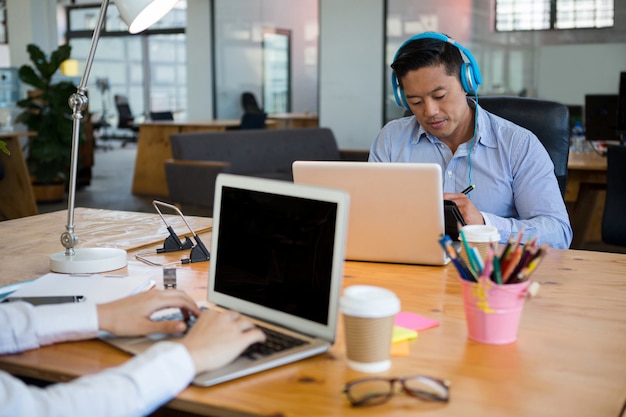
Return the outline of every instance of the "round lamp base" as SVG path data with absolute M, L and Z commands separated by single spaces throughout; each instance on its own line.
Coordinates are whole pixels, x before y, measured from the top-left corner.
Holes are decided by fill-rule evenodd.
M 75 250 L 75 254 L 71 256 L 66 255 L 65 251 L 55 253 L 50 256 L 50 268 L 52 272 L 67 273 L 96 273 L 115 270 L 127 266 L 127 254 L 125 250 L 114 248 L 81 248 Z

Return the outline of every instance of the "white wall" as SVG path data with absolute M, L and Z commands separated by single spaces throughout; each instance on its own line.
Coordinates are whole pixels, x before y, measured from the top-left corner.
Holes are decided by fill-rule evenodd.
M 538 96 L 567 104 L 584 105 L 585 94 L 618 94 L 619 77 L 620 71 L 626 71 L 626 44 L 621 44 L 597 44 L 575 45 L 543 46 L 539 48 Z
M 5 66 L 18 67 L 26 63 L 30 62 L 26 49 L 26 45 L 30 43 L 36 43 L 44 52 L 48 53 L 56 49 L 58 45 L 57 37 L 56 6 L 56 0 L 7 0 L 7 16 L 8 36 L 10 52 L 10 61 Z
M 320 126 L 332 128 L 340 148 L 345 149 L 368 149 L 383 124 L 384 46 L 384 2 L 379 0 L 320 0 L 320 34 L 319 87 L 320 95 L 319 110 Z
M 188 83 L 187 88 L 188 94 L 187 103 L 187 118 L 192 121 L 199 120 L 205 120 L 213 114 L 213 102 L 212 98 L 213 90 L 212 82 L 213 76 L 212 71 L 210 46 L 212 42 L 211 15 L 210 1 L 204 0 L 187 0 L 187 27 L 186 31 L 187 39 L 187 77 Z

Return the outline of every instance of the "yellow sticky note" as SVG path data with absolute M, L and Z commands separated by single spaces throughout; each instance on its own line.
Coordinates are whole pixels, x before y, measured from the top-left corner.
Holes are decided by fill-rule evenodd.
M 400 342 L 394 343 L 391 346 L 390 352 L 391 356 L 398 357 L 405 357 L 410 355 L 410 344 L 408 340 L 405 340 Z
M 398 342 L 417 339 L 418 335 L 418 332 L 397 326 L 394 326 L 392 336 L 392 343 L 394 344 Z

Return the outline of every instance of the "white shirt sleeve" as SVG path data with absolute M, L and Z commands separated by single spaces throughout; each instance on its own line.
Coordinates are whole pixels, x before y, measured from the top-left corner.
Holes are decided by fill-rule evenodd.
M 0 371 L 0 417 L 9 416 L 87 416 L 93 417 L 138 416 L 148 414 L 184 389 L 196 373 L 190 356 L 184 345 L 174 342 L 160 342 L 144 353 L 133 358 L 123 365 L 92 375 L 85 376 L 68 383 L 55 384 L 43 389 L 26 385 L 20 380 Z M 0 306 L 0 353 L 14 353 L 56 342 L 91 338 L 97 335 L 97 311 L 94 304 L 80 303 L 32 307 L 29 303 L 14 302 Z
M 107 417 L 138 416 L 147 415 L 180 392 L 189 384 L 195 373 L 192 360 L 185 347 L 181 343 L 163 341 L 157 344 L 144 353 L 134 357 L 123 365 L 92 375 L 82 377 L 68 383 L 55 384 L 43 389 L 26 385 L 22 381 L 0 371 L 0 417 L 29 416 L 74 416 Z
M 98 333 L 98 323 L 96 304 L 90 302 L 35 306 L 24 302 L 11 302 L 0 305 L 0 353 L 15 353 L 62 341 L 82 340 L 96 337 Z

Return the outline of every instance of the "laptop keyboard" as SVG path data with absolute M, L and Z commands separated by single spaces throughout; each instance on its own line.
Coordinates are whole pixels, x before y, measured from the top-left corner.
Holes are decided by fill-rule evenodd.
M 261 343 L 255 343 L 249 346 L 240 356 L 245 356 L 251 359 L 256 359 L 257 355 L 262 356 L 268 356 L 272 354 L 300 346 L 308 343 L 307 341 L 293 337 L 283 333 L 258 325 L 255 325 L 264 332 L 266 336 L 266 340 Z
M 261 343 L 254 343 L 241 353 L 241 355 L 253 360 L 286 350 L 310 343 L 308 341 L 297 338 L 263 326 L 256 324 L 256 326 L 264 332 L 266 336 L 266 340 Z M 156 321 L 171 320 L 183 320 L 183 316 L 181 312 L 174 313 L 165 315 L 152 319 Z M 187 323 L 189 327 L 193 326 L 197 318 L 192 316 Z M 205 310 L 206 306 L 200 309 Z

